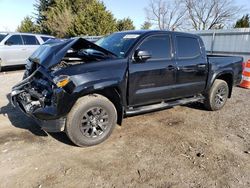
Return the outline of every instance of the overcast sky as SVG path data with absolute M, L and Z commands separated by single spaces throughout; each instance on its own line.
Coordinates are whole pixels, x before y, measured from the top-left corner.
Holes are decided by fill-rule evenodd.
M 25 16 L 34 16 L 34 12 L 35 12 L 33 4 L 34 4 L 35 0 L 0 0 L 0 31 L 15 31 L 17 27 Z M 147 5 L 148 0 L 103 0 L 103 1 L 108 9 L 113 13 L 116 18 L 121 19 L 126 17 L 130 17 L 134 22 L 135 26 L 136 26 L 138 30 L 143 22 L 144 22 L 145 18 L 145 14 L 144 9 Z M 234 2 L 236 2 L 240 5 L 245 7 L 245 9 L 250 10 L 250 0 L 237 0 Z

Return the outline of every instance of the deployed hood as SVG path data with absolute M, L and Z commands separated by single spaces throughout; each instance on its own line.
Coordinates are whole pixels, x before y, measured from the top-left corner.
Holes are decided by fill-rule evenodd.
M 101 47 L 97 45 L 82 38 L 71 38 L 73 39 L 62 40 L 58 39 L 54 39 L 50 40 L 42 45 L 33 53 L 29 59 L 32 61 L 41 65 L 45 68 L 49 69 L 54 66 L 58 64 L 63 59 L 67 52 L 71 49 L 76 50 L 87 49 L 91 49 L 99 51 L 110 57 L 115 57 L 116 55 Z

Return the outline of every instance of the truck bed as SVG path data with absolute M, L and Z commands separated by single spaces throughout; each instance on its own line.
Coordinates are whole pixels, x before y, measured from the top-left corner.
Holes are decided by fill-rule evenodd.
M 238 85 L 241 81 L 242 77 L 243 65 L 243 59 L 242 57 L 234 56 L 213 55 L 207 55 L 208 63 L 209 61 L 211 71 L 216 72 L 216 70 L 220 70 L 224 72 L 232 72 L 233 70 L 233 85 Z
M 235 63 L 236 64 L 242 64 L 243 62 L 243 58 L 238 56 L 232 56 L 216 55 L 207 55 L 208 61 L 210 63 L 216 63 L 218 64 L 223 63 L 225 66 L 225 62 L 227 64 Z

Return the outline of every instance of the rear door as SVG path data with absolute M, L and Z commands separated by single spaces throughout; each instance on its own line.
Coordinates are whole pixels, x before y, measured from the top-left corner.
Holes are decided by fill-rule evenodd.
M 25 64 L 25 60 L 24 47 L 23 42 L 21 36 L 18 34 L 12 34 L 14 35 L 10 35 L 4 42 L 4 46 L 1 47 L 1 52 L 2 66 L 7 66 L 16 65 Z
M 35 37 L 37 36 L 31 35 L 26 35 L 22 34 L 21 36 L 24 43 L 23 50 L 24 61 L 30 57 L 37 48 L 38 50 L 38 48 L 40 44 L 37 38 Z
M 202 40 L 197 37 L 192 35 L 180 34 L 176 33 L 174 39 L 175 39 L 176 57 L 176 62 L 178 69 L 176 76 L 176 96 L 181 97 L 186 97 L 195 95 L 200 93 L 204 91 L 206 84 L 208 72 L 208 63 L 206 57 L 205 49 Z
M 129 65 L 129 105 L 132 106 L 144 105 L 147 104 L 160 102 L 167 98 L 171 98 L 174 94 L 174 90 L 172 90 L 172 87 L 175 83 L 176 70 L 175 68 L 176 66 L 174 61 L 172 58 L 172 44 L 171 35 L 167 34 L 160 34 L 146 37 L 139 45 L 136 50 L 148 51 L 152 56 L 151 58 L 144 62 L 136 62 L 134 59 Z

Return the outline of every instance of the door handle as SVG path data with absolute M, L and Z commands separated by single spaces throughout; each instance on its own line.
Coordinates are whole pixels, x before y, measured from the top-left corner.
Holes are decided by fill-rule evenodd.
M 169 65 L 167 68 L 167 70 L 172 71 L 176 70 L 176 67 L 173 65 Z
M 206 68 L 206 64 L 199 64 L 196 66 L 200 69 L 202 69 Z

